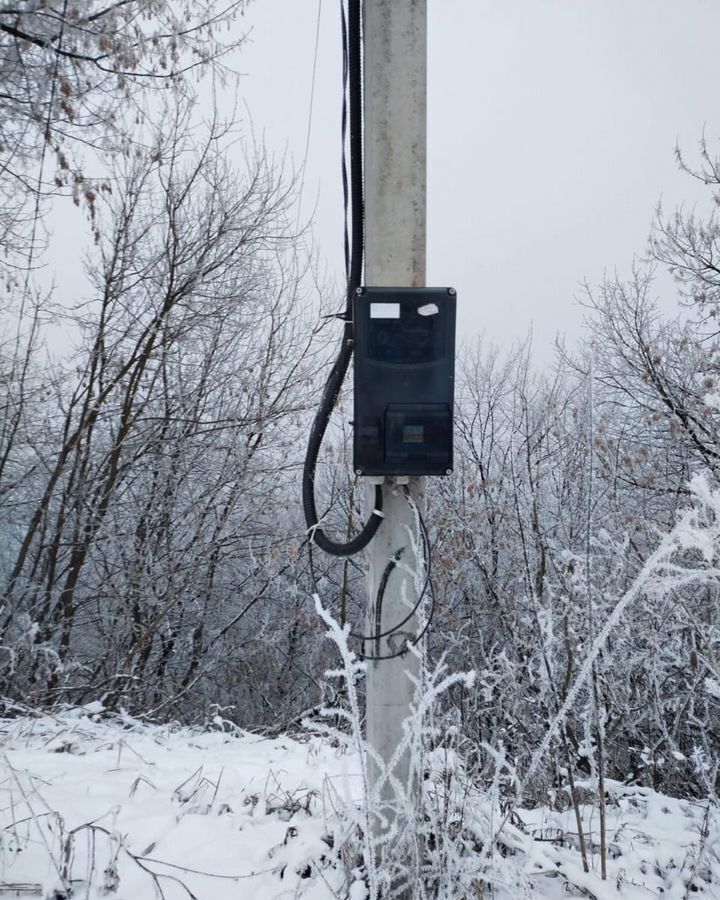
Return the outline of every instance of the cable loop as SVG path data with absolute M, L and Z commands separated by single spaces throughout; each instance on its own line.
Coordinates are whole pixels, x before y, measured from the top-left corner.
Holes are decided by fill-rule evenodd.
M 343 111 L 342 120 L 343 152 L 343 185 L 345 216 L 345 244 L 348 255 L 346 300 L 343 335 L 338 354 L 326 381 L 310 433 L 303 470 L 302 495 L 304 514 L 308 529 L 314 528 L 313 539 L 317 546 L 330 555 L 345 557 L 354 555 L 366 548 L 375 535 L 383 519 L 372 513 L 359 533 L 352 540 L 344 542 L 331 539 L 320 526 L 315 499 L 315 479 L 318 457 L 331 415 L 340 394 L 353 355 L 353 306 L 357 289 L 360 285 L 364 252 L 364 217 L 362 139 L 362 71 L 361 0 L 348 0 L 347 22 L 343 5 L 342 10 L 343 50 Z M 348 120 L 347 111 L 349 105 L 349 143 L 350 173 L 349 192 L 344 151 Z M 348 200 L 351 208 L 352 246 L 347 239 L 347 222 Z M 375 493 L 374 508 L 381 511 L 383 503 L 382 489 L 378 487 Z

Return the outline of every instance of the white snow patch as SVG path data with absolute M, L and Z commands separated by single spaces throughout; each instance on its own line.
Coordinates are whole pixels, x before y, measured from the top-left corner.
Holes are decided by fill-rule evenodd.
M 162 894 L 167 899 L 225 900 L 290 898 L 367 900 L 368 892 L 357 856 L 348 852 L 350 834 L 343 806 L 362 797 L 359 758 L 316 737 L 270 739 L 244 732 L 210 731 L 144 724 L 126 717 L 101 717 L 102 710 L 93 705 L 58 715 L 1 719 L 0 894 L 17 889 L 11 896 L 68 897 L 78 900 L 154 900 Z M 466 836 L 491 833 L 500 816 L 476 784 L 468 786 L 463 828 L 466 854 L 475 854 L 478 896 L 506 900 L 528 897 L 547 900 L 581 895 L 629 900 L 658 896 L 673 900 L 691 896 L 720 897 L 720 845 L 715 810 L 706 803 L 669 798 L 648 789 L 609 782 L 608 791 L 608 881 L 599 879 L 599 813 L 590 801 L 581 809 L 591 871 L 582 871 L 573 809 L 520 809 L 497 838 L 503 854 L 492 851 Z M 453 753 L 429 757 L 430 771 L 442 779 L 463 769 Z M 588 781 L 577 786 L 590 798 L 597 792 L 595 784 Z

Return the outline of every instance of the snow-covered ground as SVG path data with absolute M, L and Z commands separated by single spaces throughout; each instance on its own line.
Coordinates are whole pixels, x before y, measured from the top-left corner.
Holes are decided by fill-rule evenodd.
M 0 896 L 134 900 L 193 898 L 204 900 L 364 898 L 366 893 L 355 859 L 349 855 L 347 805 L 363 796 L 357 757 L 316 737 L 271 739 L 235 731 L 219 721 L 214 732 L 143 724 L 133 719 L 109 718 L 93 706 L 49 716 L 0 719 L 1 751 Z M 466 850 L 468 864 L 478 867 L 473 895 L 464 890 L 444 895 L 448 898 L 566 898 L 571 895 L 636 900 L 648 898 L 720 897 L 720 867 L 716 816 L 706 805 L 668 798 L 649 790 L 610 783 L 608 880 L 600 881 L 597 846 L 598 814 L 590 805 L 584 807 L 584 830 L 588 832 L 590 873 L 581 871 L 574 811 L 519 810 L 504 827 L 492 854 L 483 849 Z M 476 800 L 477 810 L 467 809 L 468 826 L 488 829 L 501 818 Z M 496 877 L 496 890 L 487 885 Z

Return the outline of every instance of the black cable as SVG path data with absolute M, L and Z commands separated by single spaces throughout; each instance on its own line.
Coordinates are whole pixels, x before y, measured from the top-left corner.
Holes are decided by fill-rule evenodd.
M 410 645 L 415 645 L 423 638 L 430 628 L 434 615 L 436 603 L 434 589 L 431 578 L 431 547 L 429 535 L 425 521 L 419 509 L 415 503 L 407 487 L 405 487 L 405 494 L 418 518 L 423 538 L 424 556 L 426 575 L 424 584 L 417 601 L 408 615 L 402 621 L 386 632 L 378 633 L 373 636 L 362 636 L 365 641 L 377 641 L 398 630 L 416 614 L 426 593 L 429 589 L 431 600 L 431 605 L 427 620 L 420 633 L 411 640 L 406 640 L 402 648 L 392 654 L 377 655 L 358 653 L 359 659 L 388 660 L 403 656 L 408 650 Z M 399 559 L 400 551 L 393 556 L 385 568 L 376 600 L 376 610 L 381 603 L 390 573 Z
M 423 518 L 415 506 L 423 534 L 425 571 L 426 571 L 425 580 L 417 601 L 406 617 L 392 627 L 383 632 L 379 631 L 371 635 L 350 631 L 350 636 L 365 642 L 377 641 L 397 631 L 405 625 L 417 612 L 426 593 L 430 590 L 432 595 L 431 572 L 431 553 L 429 537 Z M 381 579 L 376 600 L 376 610 L 381 607 L 390 574 L 396 566 L 405 548 L 400 548 L 389 561 L 384 570 Z M 409 500 L 414 504 L 410 497 L 409 492 L 406 492 Z
M 372 640 L 377 641 L 386 635 L 381 634 L 383 604 L 385 593 L 390 576 L 396 567 L 406 547 L 401 547 L 388 562 L 382 574 L 376 597 L 375 606 L 375 626 Z M 393 633 L 400 629 L 401 624 L 391 629 L 389 633 Z
M 385 631 L 368 634 L 351 630 L 347 633 L 350 637 L 365 642 L 376 641 L 388 636 L 403 627 L 417 612 L 426 593 L 430 590 L 431 594 L 434 598 L 431 580 L 431 559 L 429 538 L 424 522 L 420 516 L 420 520 L 424 535 L 424 558 L 426 570 L 426 577 L 421 591 L 417 601 L 406 617 Z M 375 604 L 376 610 L 381 609 L 382 603 L 389 578 L 406 548 L 401 547 L 388 562 L 381 577 Z M 317 575 L 315 571 L 312 544 L 308 542 L 308 552 L 310 568 L 310 576 L 315 592 L 319 594 Z
M 430 589 L 431 601 L 430 611 L 427 620 L 421 632 L 409 641 L 407 640 L 402 648 L 394 653 L 382 655 L 367 655 L 360 653 L 357 654 L 360 659 L 371 660 L 385 661 L 403 656 L 407 653 L 410 646 L 414 646 L 421 641 L 428 631 L 432 623 L 436 606 L 434 590 L 431 583 Z
M 318 457 L 331 414 L 340 393 L 353 353 L 353 309 L 356 292 L 361 282 L 364 248 L 363 166 L 362 161 L 362 67 L 361 0 L 348 0 L 347 28 L 343 16 L 344 78 L 347 77 L 347 96 L 349 100 L 349 132 L 351 223 L 352 237 L 348 270 L 344 329 L 340 350 L 326 382 L 310 433 L 303 470 L 302 496 L 305 519 L 311 540 L 327 553 L 337 556 L 349 556 L 357 554 L 367 546 L 375 535 L 382 521 L 382 485 L 376 486 L 373 512 L 358 535 L 346 542 L 336 541 L 326 535 L 320 526 L 315 500 L 315 476 Z M 347 174 L 343 166 L 344 193 L 347 219 Z M 343 133 L 346 127 L 345 99 L 343 105 Z
M 341 122 L 341 165 L 344 212 L 344 258 L 346 283 L 350 282 L 350 252 L 348 222 L 349 192 L 346 151 L 347 125 L 348 64 L 348 45 L 347 22 L 345 13 L 344 0 L 341 0 L 340 6 L 341 14 L 343 71 L 342 81 L 343 91 Z
M 331 414 L 340 393 L 353 353 L 353 330 L 355 297 L 361 283 L 364 248 L 364 217 L 362 139 L 362 17 L 361 0 L 348 0 L 347 18 L 341 1 L 341 15 L 343 56 L 342 152 L 342 175 L 345 223 L 344 232 L 344 248 L 347 285 L 345 311 L 340 317 L 344 320 L 343 338 L 338 354 L 325 384 L 309 437 L 303 471 L 302 498 L 309 539 L 308 550 L 311 580 L 317 593 L 317 579 L 314 566 L 313 543 L 333 556 L 352 556 L 364 549 L 374 537 L 382 521 L 383 494 L 381 485 L 376 485 L 373 511 L 358 535 L 346 542 L 336 541 L 327 536 L 320 526 L 314 495 L 317 460 Z M 435 610 L 435 596 L 431 578 L 431 549 L 429 535 L 423 518 L 407 487 L 405 493 L 417 516 L 422 534 L 426 575 L 418 600 L 405 618 L 388 630 L 369 635 L 350 631 L 350 636 L 356 639 L 378 643 L 382 639 L 398 631 L 414 617 L 429 588 L 431 599 L 430 613 L 422 631 L 395 653 L 378 656 L 357 655 L 364 659 L 388 660 L 404 655 L 410 646 L 419 642 L 429 630 Z M 376 616 L 380 617 L 387 584 L 404 551 L 404 546 L 389 560 L 382 574 L 375 603 Z M 348 178 L 345 152 L 349 118 L 350 178 Z M 348 237 L 348 206 L 350 202 L 352 242 Z
M 422 535 L 423 551 L 425 566 L 425 580 L 417 601 L 406 617 L 385 631 L 369 635 L 350 630 L 349 636 L 364 642 L 377 642 L 401 629 L 417 612 L 425 596 L 429 591 L 431 599 L 430 611 L 427 620 L 420 633 L 411 640 L 406 640 L 402 648 L 394 653 L 381 655 L 365 654 L 359 651 L 355 654 L 362 659 L 387 660 L 403 656 L 408 650 L 409 646 L 417 644 L 428 632 L 434 617 L 436 601 L 431 575 L 431 544 L 426 524 L 422 515 L 406 486 L 405 494 L 418 518 Z M 381 607 L 390 576 L 400 560 L 406 548 L 403 547 L 396 551 L 388 562 L 382 574 L 375 603 L 376 614 Z M 309 541 L 308 548 L 311 579 L 315 592 L 319 594 L 317 575 L 315 571 L 312 545 Z
M 347 372 L 353 354 L 353 311 L 356 293 L 360 286 L 364 251 L 364 217 L 362 151 L 362 69 L 361 0 L 348 0 L 347 19 L 341 3 L 341 16 L 343 47 L 342 172 L 345 219 L 345 236 L 344 243 L 347 286 L 343 336 L 339 352 L 324 387 L 320 403 L 310 433 L 303 472 L 303 504 L 309 536 L 308 547 L 311 579 L 317 590 L 317 581 L 312 550 L 313 542 L 330 555 L 353 556 L 369 544 L 382 522 L 382 486 L 375 486 L 375 509 L 359 534 L 349 542 L 337 542 L 328 537 L 320 527 L 314 496 L 315 473 L 319 452 L 329 421 Z M 405 618 L 388 630 L 369 635 L 351 631 L 350 636 L 360 640 L 377 642 L 400 629 L 415 616 L 429 587 L 432 599 L 430 614 L 423 630 L 397 653 L 364 658 L 389 659 L 406 654 L 409 644 L 417 643 L 427 632 L 434 614 L 435 602 L 431 579 L 431 559 L 429 535 L 422 517 L 406 487 L 406 496 L 416 512 L 422 531 L 426 572 L 425 582 L 415 605 Z M 397 565 L 405 548 L 401 548 L 387 564 L 381 577 L 376 600 L 376 610 L 380 611 L 390 576 Z M 350 179 L 348 179 L 345 149 L 349 118 Z M 348 238 L 348 203 L 350 203 L 352 242 Z

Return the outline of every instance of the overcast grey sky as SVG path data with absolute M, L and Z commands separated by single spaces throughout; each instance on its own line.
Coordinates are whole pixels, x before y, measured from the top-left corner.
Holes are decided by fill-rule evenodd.
M 583 315 L 573 301 L 582 280 L 601 281 L 604 272 L 628 272 L 634 253 L 643 253 L 653 209 L 660 198 L 668 209 L 701 196 L 697 186 L 678 172 L 672 152 L 678 139 L 691 159 L 704 125 L 711 144 L 720 150 L 718 100 L 720 89 L 720 2 L 716 0 L 429 0 L 429 114 L 428 155 L 429 283 L 456 285 L 460 296 L 460 335 L 484 333 L 487 339 L 505 346 L 532 329 L 538 358 L 545 358 L 556 331 L 578 335 Z M 257 130 L 276 151 L 288 150 L 299 168 L 304 156 L 318 9 L 320 14 L 317 75 L 303 204 L 306 215 L 317 201 L 315 236 L 329 269 L 341 273 L 342 253 L 339 122 L 340 82 L 339 0 L 252 0 L 242 22 L 253 32 L 237 63 L 244 76 L 239 87 Z

